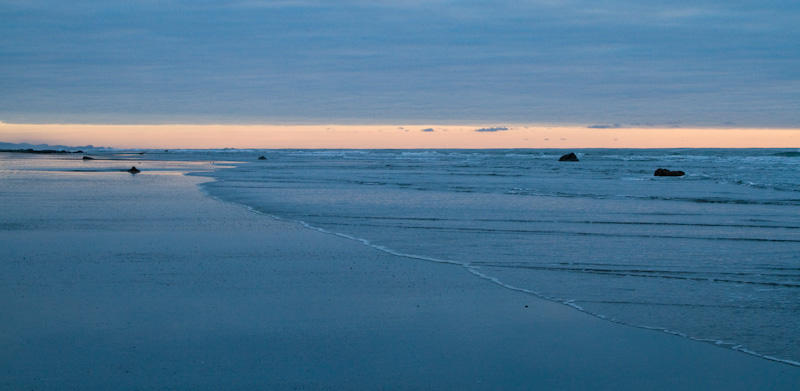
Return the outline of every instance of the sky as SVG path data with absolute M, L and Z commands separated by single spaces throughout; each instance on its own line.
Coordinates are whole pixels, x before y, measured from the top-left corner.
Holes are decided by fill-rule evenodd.
M 205 125 L 190 124 L 150 125 L 32 124 L 0 124 L 0 139 L 6 142 L 77 146 L 91 145 L 102 147 L 139 149 L 224 148 L 256 149 L 311 148 L 429 149 L 452 148 L 478 149 L 483 148 L 530 148 L 534 149 L 609 148 L 800 148 L 800 129 L 698 128 L 635 128 L 613 127 L 593 128 L 569 126 L 485 126 L 466 125 L 446 126 L 435 124 L 398 126 L 394 124 L 348 125 Z
M 300 139 L 314 132 L 299 131 L 325 125 L 330 129 L 356 129 L 364 125 L 416 126 L 415 130 L 438 127 L 511 128 L 483 135 L 512 134 L 525 127 L 579 129 L 595 133 L 641 128 L 666 137 L 677 129 L 800 129 L 800 2 L 793 0 L 725 0 L 659 1 L 597 0 L 327 1 L 104 0 L 0 0 L 0 141 L 8 141 L 8 124 L 69 124 L 106 125 L 101 132 L 124 134 L 124 125 L 179 125 L 196 125 L 200 134 L 215 128 L 201 125 L 258 126 L 265 133 L 290 124 Z M 418 137 L 437 137 L 442 132 L 411 132 Z M 775 133 L 751 133 L 753 139 Z

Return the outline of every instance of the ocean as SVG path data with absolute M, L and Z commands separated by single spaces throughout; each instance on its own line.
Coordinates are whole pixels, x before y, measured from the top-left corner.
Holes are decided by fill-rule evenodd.
M 215 160 L 221 169 L 198 174 L 215 178 L 201 187 L 211 197 L 245 206 L 266 215 L 295 222 L 397 255 L 398 262 L 441 262 L 465 269 L 464 278 L 484 278 L 501 286 L 560 303 L 611 322 L 670 333 L 794 365 L 800 363 L 800 151 L 771 149 L 576 150 L 579 162 L 558 162 L 564 150 L 232 150 L 174 151 L 151 154 L 147 158 Z M 657 167 L 685 171 L 685 177 L 654 177 Z

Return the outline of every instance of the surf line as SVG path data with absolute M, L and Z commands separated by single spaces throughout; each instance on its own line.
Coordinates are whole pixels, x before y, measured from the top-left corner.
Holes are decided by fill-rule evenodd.
M 198 186 L 204 195 L 219 202 L 231 204 L 277 221 L 299 224 L 305 228 L 317 231 L 324 234 L 331 235 L 354 241 L 377 250 L 394 256 L 435 263 L 456 265 L 464 268 L 472 274 L 507 289 L 535 296 L 540 299 L 565 305 L 591 316 L 620 325 L 661 332 L 685 338 L 699 342 L 707 343 L 764 359 L 793 366 L 800 367 L 800 361 L 779 358 L 759 353 L 748 349 L 740 344 L 718 340 L 693 337 L 684 333 L 664 328 L 627 323 L 588 310 L 579 305 L 573 300 L 564 300 L 547 297 L 543 293 L 511 285 L 479 271 L 481 267 L 469 263 L 447 260 L 399 252 L 383 246 L 374 244 L 369 240 L 342 233 L 335 232 L 319 227 L 314 226 L 305 221 L 285 218 L 261 211 L 251 206 L 232 201 L 225 200 L 210 194 L 201 182 Z

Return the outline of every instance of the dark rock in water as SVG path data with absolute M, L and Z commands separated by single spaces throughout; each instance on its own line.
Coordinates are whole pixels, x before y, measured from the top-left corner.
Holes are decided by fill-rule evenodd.
M 564 155 L 559 158 L 559 161 L 571 161 L 575 162 L 580 161 L 574 153 L 570 153 Z
M 132 166 L 132 168 L 126 171 L 132 174 L 135 174 L 141 172 L 141 171 L 134 166 Z
M 267 160 L 267 159 L 266 157 L 262 155 L 263 156 L 258 157 L 258 160 Z
M 86 156 L 83 156 L 82 160 L 94 160 L 94 158 Z
M 668 169 L 660 168 L 659 168 L 655 171 L 654 176 L 683 176 L 686 174 L 682 171 L 672 171 Z

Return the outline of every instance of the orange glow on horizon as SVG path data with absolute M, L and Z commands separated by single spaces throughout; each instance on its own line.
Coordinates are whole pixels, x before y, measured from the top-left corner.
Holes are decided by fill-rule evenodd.
M 570 126 L 502 125 L 509 129 L 490 132 L 476 132 L 481 128 L 490 128 L 497 125 L 332 125 L 95 125 L 69 124 L 0 124 L 0 141 L 4 142 L 79 146 L 88 145 L 136 149 L 182 149 L 237 148 L 243 149 L 324 148 L 362 149 L 465 148 L 473 149 L 490 148 L 800 148 L 800 129 L 738 129 L 698 128 L 626 128 L 594 129 Z M 434 129 L 427 132 L 422 129 Z

